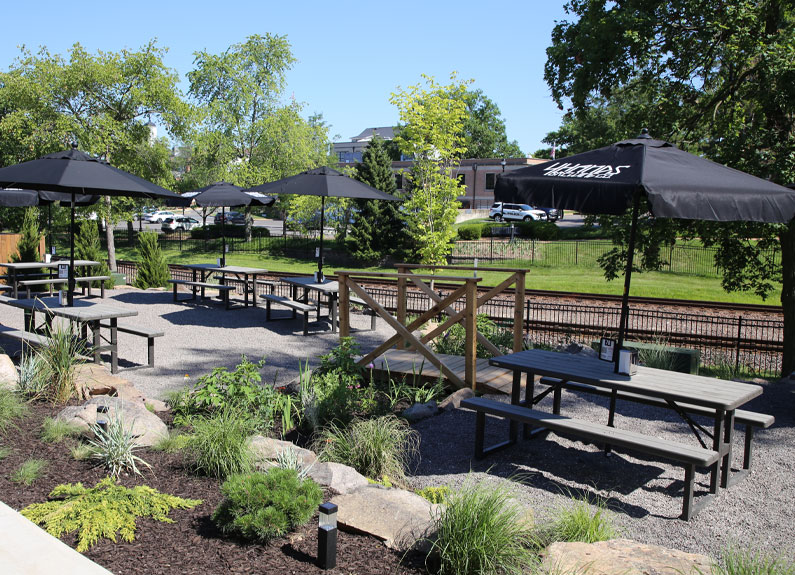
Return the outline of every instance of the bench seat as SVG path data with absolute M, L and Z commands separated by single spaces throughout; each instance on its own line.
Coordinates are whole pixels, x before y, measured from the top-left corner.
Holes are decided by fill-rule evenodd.
M 750 469 L 753 454 L 752 447 L 753 437 L 755 428 L 767 429 L 773 425 L 776 419 L 772 415 L 743 410 L 735 410 L 734 424 L 745 425 L 745 435 L 743 469 Z M 568 390 L 594 394 L 607 397 L 611 396 L 611 390 L 593 385 L 576 382 L 565 381 L 548 377 L 542 377 L 538 382 L 544 385 L 563 388 Z M 639 403 L 652 406 L 671 409 L 670 405 L 665 400 L 631 392 L 619 391 L 615 393 L 617 399 Z M 687 413 L 715 418 L 715 413 L 714 409 L 698 405 L 683 403 L 677 403 L 678 407 Z
M 105 296 L 105 282 L 111 279 L 111 276 L 86 276 L 82 277 L 76 277 L 75 280 L 76 283 L 82 284 L 82 290 L 85 295 L 86 289 L 87 289 L 89 297 L 91 294 L 91 284 L 96 281 L 100 282 L 101 297 L 104 298 Z
M 709 467 L 717 464 L 720 458 L 718 452 L 617 428 L 501 402 L 476 397 L 463 400 L 460 407 L 476 410 L 475 458 L 481 459 L 489 450 L 484 450 L 485 418 L 487 414 L 506 418 L 510 420 L 541 427 L 560 434 L 575 436 L 590 442 L 600 442 L 616 447 L 637 451 L 656 457 L 673 461 L 685 468 L 685 488 L 681 519 L 689 520 L 697 511 L 693 504 L 696 467 Z
M 297 312 L 301 312 L 303 316 L 303 334 L 308 335 L 308 327 L 309 313 L 315 309 L 315 305 L 301 302 L 293 300 L 287 297 L 273 294 L 260 294 L 260 297 L 266 301 L 266 321 L 271 321 L 271 305 L 274 304 L 282 305 L 291 309 L 293 313 L 289 319 L 296 319 Z M 280 318 L 284 320 L 289 318 Z
M 17 282 L 18 286 L 26 288 L 26 296 L 29 300 L 32 294 L 31 289 L 32 286 L 45 285 L 49 285 L 49 289 L 48 291 L 49 295 L 53 295 L 53 285 L 64 285 L 68 283 L 67 278 L 48 278 L 46 279 L 22 280 Z
M 145 326 L 121 325 L 117 325 L 117 331 L 131 334 L 147 338 L 147 345 L 148 367 L 154 367 L 154 338 L 164 336 L 164 331 Z M 111 324 L 107 322 L 100 322 L 100 326 L 107 329 L 111 329 Z
M 223 285 L 211 283 L 195 281 L 185 280 L 170 279 L 167 281 L 173 285 L 173 297 L 175 302 L 185 300 L 178 300 L 177 295 L 177 289 L 178 285 L 189 286 L 193 288 L 193 295 L 191 299 L 196 299 L 196 288 L 201 288 L 201 297 L 204 298 L 204 289 L 215 289 L 220 292 L 225 304 L 226 309 L 229 309 L 229 292 L 235 289 L 233 286 Z
M 25 344 L 36 346 L 47 346 L 50 342 L 50 338 L 40 334 L 32 333 L 0 325 L 0 336 L 3 336 L 20 341 Z
M 371 317 L 371 323 L 370 330 L 375 332 L 376 326 L 376 320 L 377 314 L 363 299 L 353 296 L 348 298 L 350 303 L 362 306 L 364 308 L 363 313 Z

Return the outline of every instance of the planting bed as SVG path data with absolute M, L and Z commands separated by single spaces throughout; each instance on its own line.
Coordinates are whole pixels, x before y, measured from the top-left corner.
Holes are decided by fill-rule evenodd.
M 324 571 L 315 566 L 317 521 L 316 517 L 292 534 L 266 545 L 252 544 L 224 537 L 209 518 L 221 498 L 219 480 L 194 475 L 185 467 L 181 453 L 164 453 L 142 448 L 138 454 L 153 467 L 143 472 L 143 476 L 122 476 L 121 483 L 129 487 L 144 484 L 171 495 L 202 500 L 202 504 L 190 510 L 174 510 L 169 515 L 176 523 L 168 524 L 145 518 L 138 519 L 135 540 L 131 543 L 102 540 L 84 555 L 116 574 L 166 574 L 171 573 L 207 575 L 217 573 L 350 573 L 363 574 L 404 573 L 425 573 L 421 557 L 411 557 L 401 562 L 401 556 L 389 550 L 373 537 L 340 532 L 338 543 L 338 566 L 336 570 Z M 46 416 L 53 416 L 61 409 L 33 403 L 28 417 L 18 421 L 19 427 L 2 434 L 0 444 L 11 449 L 10 455 L 0 461 L 0 499 L 14 509 L 19 510 L 32 503 L 43 502 L 57 484 L 81 482 L 91 488 L 105 476 L 104 470 L 92 466 L 91 461 L 75 461 L 69 453 L 75 439 L 56 444 L 43 443 L 39 438 L 42 422 Z M 48 464 L 42 476 L 29 487 L 10 481 L 10 475 L 28 458 L 45 459 Z M 67 535 L 62 539 L 74 548 L 74 535 Z

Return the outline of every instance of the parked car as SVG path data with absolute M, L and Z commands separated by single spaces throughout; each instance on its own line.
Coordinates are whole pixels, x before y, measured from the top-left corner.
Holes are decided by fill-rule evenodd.
M 499 221 L 507 220 L 530 221 L 543 221 L 547 220 L 547 214 L 541 210 L 525 204 L 516 204 L 497 202 L 492 205 L 490 211 L 489 218 Z
M 161 225 L 161 229 L 164 231 L 171 231 L 180 230 L 187 231 L 201 226 L 200 222 L 194 218 L 179 216 L 180 217 L 166 218 Z
M 556 221 L 560 219 L 563 219 L 564 215 L 564 210 L 562 209 L 540 207 L 536 208 L 543 211 L 546 213 L 548 221 Z
M 245 214 L 233 211 L 229 211 L 224 213 L 220 212 L 216 213 L 214 217 L 214 224 L 219 225 L 224 221 L 224 215 L 226 219 L 224 223 L 228 225 L 246 225 L 246 219 Z
M 152 223 L 160 223 L 164 220 L 168 218 L 172 218 L 176 217 L 173 212 L 169 211 L 158 210 L 158 211 L 153 212 L 145 215 L 142 219 L 147 222 Z

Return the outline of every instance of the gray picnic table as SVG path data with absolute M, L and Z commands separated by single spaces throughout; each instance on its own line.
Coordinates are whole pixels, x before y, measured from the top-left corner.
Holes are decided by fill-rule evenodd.
M 339 283 L 334 280 L 325 279 L 322 281 L 317 281 L 311 276 L 300 276 L 298 277 L 289 277 L 281 278 L 282 281 L 290 286 L 292 292 L 291 296 L 293 300 L 300 301 L 306 304 L 309 300 L 309 293 L 313 291 L 327 296 L 329 300 L 329 308 L 332 334 L 337 332 L 337 305 L 339 290 Z M 319 297 L 316 306 L 316 310 L 318 318 L 320 317 L 320 299 Z M 298 289 L 302 290 L 302 295 L 298 295 Z
M 200 289 L 201 297 L 204 298 L 204 292 L 205 288 L 200 284 L 205 284 L 210 274 L 215 273 L 220 274 L 219 285 L 224 285 L 229 280 L 229 276 L 233 276 L 243 283 L 244 301 L 244 306 L 248 308 L 249 302 L 249 293 L 253 293 L 252 300 L 252 306 L 257 307 L 256 290 L 257 280 L 258 276 L 266 274 L 268 270 L 264 268 L 255 268 L 240 266 L 221 266 L 217 264 L 181 264 L 182 267 L 192 271 L 193 294 L 195 300 L 197 289 Z
M 65 282 L 67 278 L 58 278 L 56 273 L 59 265 L 64 265 L 68 267 L 70 264 L 70 260 L 59 260 L 48 262 L 10 262 L 0 263 L 0 266 L 7 268 L 9 284 L 13 291 L 13 297 L 18 299 L 19 281 L 18 275 L 19 271 L 38 269 L 47 269 L 50 273 L 50 279 L 57 281 Z M 89 260 L 74 260 L 75 267 L 98 266 L 100 262 Z

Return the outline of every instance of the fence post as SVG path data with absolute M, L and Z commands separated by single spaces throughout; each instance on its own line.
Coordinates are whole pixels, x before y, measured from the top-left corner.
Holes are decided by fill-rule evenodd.
M 578 258 L 579 244 L 579 240 L 576 240 L 575 243 L 575 266 L 579 265 L 578 264 Z
M 738 327 L 736 345 L 736 352 L 735 371 L 735 377 L 738 372 L 739 368 L 741 345 L 741 340 L 743 320 L 742 315 L 738 319 Z

